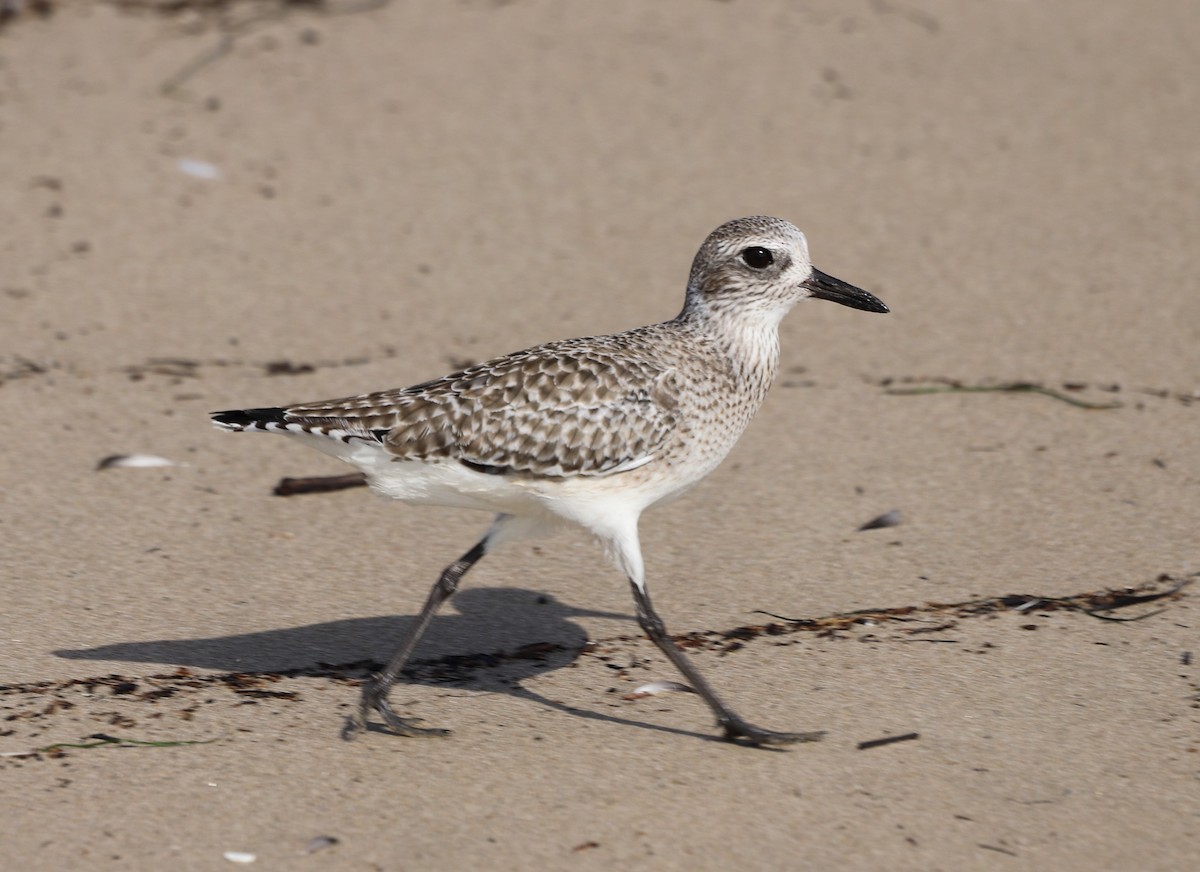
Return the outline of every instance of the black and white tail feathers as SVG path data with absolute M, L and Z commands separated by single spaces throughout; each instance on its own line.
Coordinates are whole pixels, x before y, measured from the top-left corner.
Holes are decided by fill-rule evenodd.
M 209 414 L 216 427 L 231 431 L 242 431 L 250 429 L 271 430 L 286 430 L 285 408 L 279 407 L 260 408 L 222 411 Z

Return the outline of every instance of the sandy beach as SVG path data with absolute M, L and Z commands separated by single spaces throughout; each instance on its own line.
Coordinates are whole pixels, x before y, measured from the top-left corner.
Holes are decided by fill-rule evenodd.
M 20 11 L 0 26 L 0 536 L 0 771 L 6 799 L 0 850 L 22 869 L 497 869 L 1191 870 L 1200 854 L 1200 535 L 1200 53 L 1200 10 L 1189 4 L 939 0 L 361 3 L 122 3 L 60 0 Z M 669 628 L 719 690 L 749 719 L 776 730 L 827 730 L 825 741 L 775 751 L 724 743 L 696 695 L 633 691 L 678 675 L 638 629 L 626 583 L 592 542 L 569 535 L 515 544 L 484 560 L 434 623 L 395 705 L 455 734 L 444 740 L 338 736 L 364 675 L 388 657 L 440 570 L 479 538 L 488 516 L 385 502 L 361 488 L 283 497 L 271 491 L 283 476 L 335 476 L 352 470 L 279 437 L 216 433 L 206 413 L 403 387 L 547 339 L 613 332 L 675 316 L 696 246 L 725 219 L 778 214 L 805 230 L 815 265 L 886 300 L 886 317 L 810 301 L 783 322 L 780 379 L 726 463 L 681 501 L 646 514 L 641 527 L 649 587 Z M 102 464 L 131 454 L 171 465 Z M 859 529 L 890 511 L 897 525 Z

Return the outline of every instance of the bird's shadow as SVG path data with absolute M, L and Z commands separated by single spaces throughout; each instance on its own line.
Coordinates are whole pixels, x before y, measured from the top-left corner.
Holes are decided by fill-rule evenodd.
M 588 643 L 587 633 L 571 618 L 598 617 L 632 622 L 632 615 L 596 611 L 569 606 L 544 593 L 517 588 L 482 588 L 460 591 L 432 622 L 401 682 L 509 693 L 579 717 L 708 739 L 717 737 L 568 706 L 523 686 L 522 681 L 573 664 Z M 363 676 L 382 667 L 417 618 L 413 616 L 380 616 L 332 621 L 295 627 L 213 637 L 120 642 L 91 648 L 54 650 L 55 655 L 66 659 L 167 664 L 233 673 L 284 674 L 293 677 Z
M 365 663 L 386 662 L 415 620 L 415 616 L 390 615 L 347 619 L 280 629 L 191 639 L 165 639 L 124 642 L 83 649 L 60 649 L 52 653 L 66 659 L 159 663 L 223 671 L 301 674 L 306 666 Z M 628 615 L 594 612 L 567 606 L 547 594 L 516 588 L 486 588 L 461 591 L 438 613 L 419 644 L 414 667 L 454 655 L 484 659 L 499 652 L 539 643 L 560 648 L 559 655 L 573 661 L 588 639 L 583 629 L 569 618 L 585 615 L 630 620 Z

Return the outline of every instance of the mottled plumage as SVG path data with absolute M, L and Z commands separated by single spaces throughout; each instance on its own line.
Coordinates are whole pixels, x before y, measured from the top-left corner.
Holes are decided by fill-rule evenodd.
M 463 574 L 498 542 L 560 524 L 580 526 L 601 541 L 631 582 L 641 625 L 709 703 L 728 736 L 766 745 L 814 738 L 813 734 L 774 733 L 748 724 L 724 704 L 671 642 L 649 601 L 637 532 L 637 519 L 646 508 L 677 496 L 710 472 L 731 449 L 763 401 L 778 368 L 778 323 L 794 304 L 805 297 L 823 298 L 868 311 L 887 312 L 886 306 L 866 292 L 832 278 L 811 267 L 804 235 L 782 219 L 755 217 L 728 222 L 708 236 L 692 263 L 684 308 L 674 320 L 611 335 L 559 341 L 494 359 L 419 385 L 328 401 L 214 413 L 214 423 L 223 429 L 280 431 L 359 467 L 377 491 L 403 501 L 491 510 L 498 516 L 484 539 L 441 574 L 413 630 L 383 674 L 367 684 L 360 709 L 345 733 L 352 736 L 374 709 L 394 731 L 409 735 L 442 734 L 416 726 L 392 712 L 385 698 L 439 604 L 452 594 Z
M 498 471 L 556 478 L 575 475 L 596 476 L 627 470 L 651 460 L 675 430 L 680 385 L 670 364 L 636 356 L 639 347 L 652 347 L 637 334 L 562 341 L 495 359 L 420 385 L 325 402 L 292 406 L 285 409 L 285 421 L 298 423 L 309 432 L 337 432 L 343 440 L 355 438 L 379 442 L 391 458 L 401 461 L 453 460 Z

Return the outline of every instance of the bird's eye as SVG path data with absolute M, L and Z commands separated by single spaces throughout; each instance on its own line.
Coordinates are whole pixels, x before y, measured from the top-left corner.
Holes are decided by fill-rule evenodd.
M 754 246 L 744 249 L 741 253 L 741 258 L 746 265 L 756 270 L 761 270 L 770 266 L 774 261 L 774 257 L 771 251 L 766 248 L 759 246 Z

